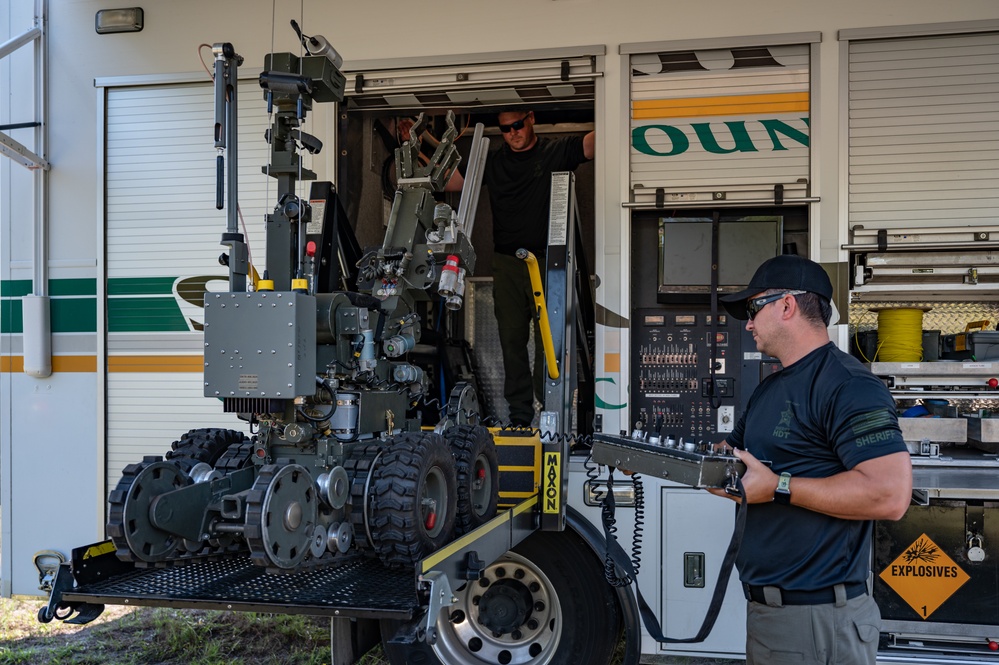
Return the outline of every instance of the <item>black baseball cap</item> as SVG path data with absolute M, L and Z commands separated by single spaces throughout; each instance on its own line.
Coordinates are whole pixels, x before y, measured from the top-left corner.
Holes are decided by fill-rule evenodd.
M 737 293 L 719 298 L 726 310 L 736 319 L 745 321 L 749 318 L 746 308 L 747 300 L 760 292 L 770 289 L 800 290 L 815 293 L 829 301 L 832 297 L 833 288 L 827 273 L 818 263 L 796 255 L 779 255 L 763 263 L 756 271 L 747 288 Z

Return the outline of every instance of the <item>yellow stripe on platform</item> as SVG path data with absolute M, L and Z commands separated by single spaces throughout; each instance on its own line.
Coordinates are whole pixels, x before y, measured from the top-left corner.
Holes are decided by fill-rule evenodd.
M 204 372 L 204 361 L 203 356 L 108 356 L 108 372 L 149 372 L 153 373 L 162 372 Z
M 636 120 L 675 118 L 689 118 L 715 116 L 733 116 L 809 112 L 809 92 L 795 92 L 752 95 L 742 95 L 675 99 L 637 100 L 632 102 L 632 118 Z
M 515 516 L 534 508 L 538 501 L 537 495 L 533 495 L 530 499 L 521 503 L 513 508 L 503 512 L 490 521 L 433 553 L 422 561 L 422 574 L 431 571 L 443 561 L 462 549 L 475 543 L 479 538 L 501 526 L 506 525 Z

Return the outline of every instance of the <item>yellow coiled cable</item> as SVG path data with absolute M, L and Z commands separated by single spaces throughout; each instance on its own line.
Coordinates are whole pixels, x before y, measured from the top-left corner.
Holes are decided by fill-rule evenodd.
M 923 309 L 915 308 L 885 308 L 878 311 L 878 334 L 879 350 L 876 359 L 886 362 L 917 362 L 922 360 L 923 351 L 922 342 L 922 327 Z

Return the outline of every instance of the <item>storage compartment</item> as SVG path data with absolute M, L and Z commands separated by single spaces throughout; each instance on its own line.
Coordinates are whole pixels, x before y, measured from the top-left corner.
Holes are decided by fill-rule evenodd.
M 911 507 L 899 522 L 877 522 L 875 532 L 874 579 L 874 596 L 881 610 L 885 632 L 945 634 L 982 641 L 995 637 L 995 620 L 999 612 L 999 502 L 970 500 L 932 500 L 929 505 Z

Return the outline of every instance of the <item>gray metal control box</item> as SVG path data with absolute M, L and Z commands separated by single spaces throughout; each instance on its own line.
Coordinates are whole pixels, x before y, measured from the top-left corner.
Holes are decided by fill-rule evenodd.
M 204 362 L 205 396 L 223 398 L 253 398 L 288 399 L 304 395 L 313 395 L 316 390 L 316 302 L 313 296 L 291 292 L 264 292 L 249 293 L 209 293 L 205 295 Z
M 718 488 L 734 486 L 736 478 L 745 474 L 745 465 L 738 458 L 721 454 L 696 452 L 645 443 L 624 437 L 597 432 L 593 437 L 592 457 L 595 462 L 650 475 L 697 488 Z

